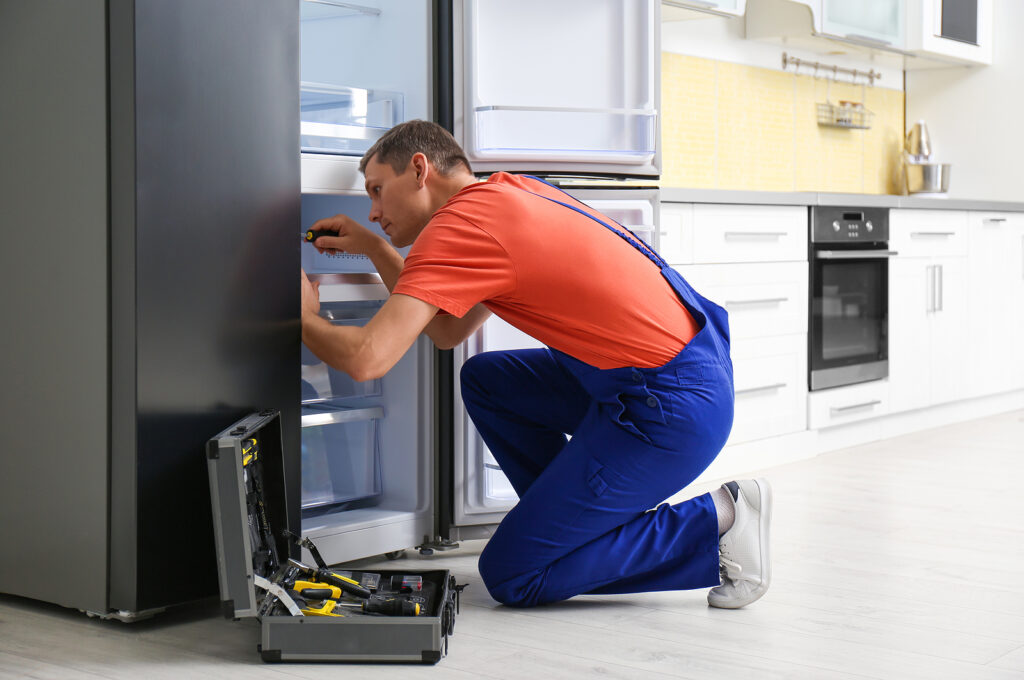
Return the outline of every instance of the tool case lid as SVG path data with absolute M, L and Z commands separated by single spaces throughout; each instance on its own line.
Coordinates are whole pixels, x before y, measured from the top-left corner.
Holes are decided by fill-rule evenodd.
M 272 581 L 281 564 L 288 562 L 290 546 L 285 533 L 287 529 L 287 504 L 284 471 L 282 430 L 279 412 L 262 411 L 243 418 L 208 441 L 207 456 L 221 601 L 225 617 L 234 619 L 258 615 L 258 608 L 264 595 L 255 588 L 256 576 Z

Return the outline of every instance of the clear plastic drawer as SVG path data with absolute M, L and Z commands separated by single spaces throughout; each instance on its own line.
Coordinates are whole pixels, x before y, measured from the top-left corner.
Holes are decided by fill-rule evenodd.
M 300 89 L 300 145 L 303 152 L 322 153 L 360 156 L 391 127 L 403 120 L 404 110 L 403 95 L 397 92 L 306 82 L 302 82 Z
M 379 423 L 384 416 L 383 407 L 353 409 L 326 404 L 304 404 L 302 410 L 302 444 L 301 448 L 302 490 L 302 509 L 365 501 L 381 494 Z
M 304 404 L 319 402 L 343 403 L 347 400 L 381 396 L 382 392 L 380 378 L 361 382 L 355 380 L 343 372 L 332 368 L 318 358 L 303 344 L 301 355 L 301 397 Z M 336 325 L 363 326 L 381 306 L 381 301 L 355 301 L 350 302 L 322 305 L 320 314 Z

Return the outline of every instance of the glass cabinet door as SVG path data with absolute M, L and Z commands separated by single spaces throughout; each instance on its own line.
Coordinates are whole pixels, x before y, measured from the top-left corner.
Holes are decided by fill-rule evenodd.
M 823 0 L 822 32 L 862 43 L 878 43 L 885 46 L 900 49 L 905 46 L 905 0 L 862 0 L 858 2 L 851 2 L 847 0 Z

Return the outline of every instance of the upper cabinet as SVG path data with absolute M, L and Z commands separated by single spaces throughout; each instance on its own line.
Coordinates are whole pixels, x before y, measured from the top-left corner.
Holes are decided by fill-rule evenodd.
M 662 0 L 662 21 L 673 21 L 694 18 L 694 12 L 727 16 L 743 16 L 745 10 L 746 0 Z
M 793 46 L 819 52 L 833 51 L 837 41 L 871 53 L 872 57 L 908 69 L 945 67 L 954 64 L 991 64 L 992 0 L 862 0 L 856 3 L 845 0 L 747 0 L 745 14 L 746 38 L 777 40 Z
M 907 16 L 907 49 L 920 57 L 947 62 L 988 65 L 992 63 L 992 0 L 909 0 Z M 907 69 L 935 66 L 926 61 L 912 59 L 907 62 Z
M 782 39 L 795 45 L 819 51 L 826 49 L 823 38 L 869 49 L 901 53 L 904 47 L 906 0 L 864 0 L 856 3 L 842 0 L 749 0 L 746 9 L 746 33 L 748 38 L 769 39 Z

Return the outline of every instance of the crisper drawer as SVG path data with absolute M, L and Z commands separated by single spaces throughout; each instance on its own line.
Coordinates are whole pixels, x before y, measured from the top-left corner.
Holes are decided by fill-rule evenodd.
M 968 249 L 968 213 L 964 211 L 895 209 L 890 211 L 889 226 L 890 231 L 889 246 L 903 257 L 957 256 L 966 256 Z
M 808 425 L 810 429 L 818 429 L 865 420 L 887 414 L 890 410 L 890 385 L 887 379 L 808 393 Z
M 301 397 L 304 403 L 328 401 L 336 404 L 349 400 L 381 396 L 381 380 L 377 379 L 358 382 L 342 371 L 335 370 L 318 358 L 303 343 L 301 353 Z M 381 301 L 352 301 L 342 303 L 322 304 L 321 314 L 335 325 L 363 326 L 381 306 Z
M 726 309 L 729 315 L 729 325 L 732 338 L 745 338 L 803 333 L 807 332 L 808 306 L 808 270 L 805 262 L 773 262 L 742 264 L 712 264 L 681 266 L 678 270 L 700 294 Z
M 808 208 L 804 206 L 774 206 L 695 204 L 693 216 L 694 239 L 693 244 L 694 263 L 703 263 L 791 261 L 807 260 Z
M 805 430 L 807 426 L 806 333 L 778 337 L 736 340 L 732 346 L 735 387 L 735 413 L 733 427 L 728 443 L 732 444 Z
M 384 416 L 383 407 L 347 408 L 326 404 L 307 404 L 302 406 L 302 443 L 301 458 L 302 480 L 302 505 L 303 509 L 348 503 L 373 498 L 381 493 L 380 451 L 379 444 L 379 422 Z

